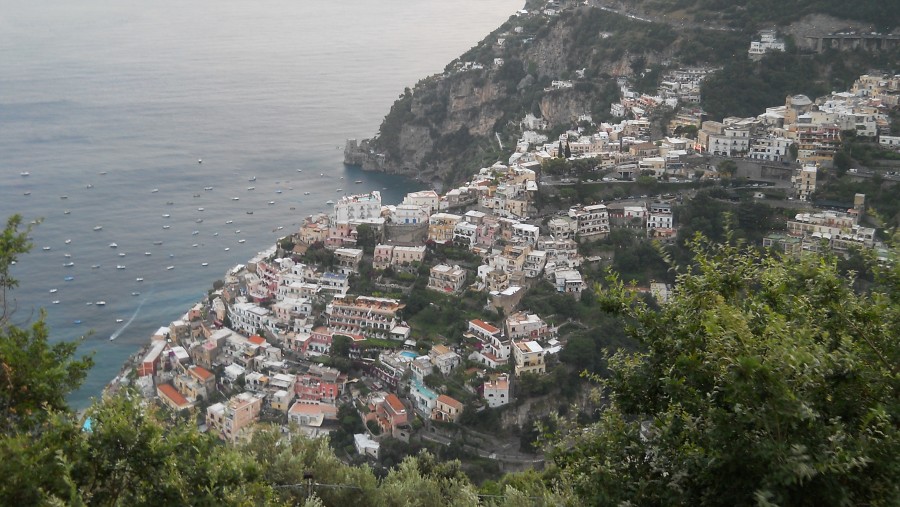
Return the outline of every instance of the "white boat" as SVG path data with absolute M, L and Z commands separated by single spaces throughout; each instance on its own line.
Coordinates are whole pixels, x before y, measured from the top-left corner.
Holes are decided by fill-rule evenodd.
M 305 191 L 304 194 L 305 195 L 310 195 L 310 192 L 309 191 Z
M 256 177 L 254 176 L 248 179 L 250 180 L 247 180 L 251 182 L 256 181 Z
M 240 234 L 241 232 L 240 228 L 239 230 L 238 228 L 236 231 L 235 229 L 235 234 Z
M 170 218 L 171 215 L 169 214 L 163 214 L 162 217 L 164 218 L 168 218 L 166 219 Z
M 50 246 L 45 246 L 41 248 L 45 251 L 47 251 L 51 250 L 51 247 Z
M 98 225 L 93 228 L 94 231 L 98 231 L 102 230 L 102 226 L 100 226 Z
M 250 191 L 255 190 L 255 187 L 253 186 L 251 186 L 246 188 L 248 189 L 246 190 Z
M 196 210 L 201 212 L 204 211 L 204 208 L 202 207 L 200 207 Z
M 239 197 L 233 197 L 232 200 L 234 201 L 238 201 L 239 199 Z
M 101 171 L 99 174 L 103 176 L 107 175 L 107 172 L 105 171 Z
M 125 320 L 124 319 L 118 318 L 117 320 L 116 318 L 116 323 L 121 323 Z
M 194 248 L 196 248 L 200 245 L 196 243 L 192 244 L 193 249 Z
M 67 258 L 71 258 L 71 254 L 69 253 L 67 253 L 63 255 L 65 256 L 63 257 Z
M 218 231 L 217 233 L 216 231 L 213 235 L 214 237 L 219 235 Z
M 255 212 L 252 211 L 246 211 L 246 214 L 251 215 Z
M 355 180 L 355 182 L 353 183 L 357 184 L 361 184 L 364 182 L 361 180 Z
M 87 183 L 86 188 L 89 189 L 93 188 L 93 185 L 92 184 L 88 184 Z
M 131 295 L 134 296 L 139 296 L 140 294 L 140 292 L 132 292 Z
M 245 243 L 246 240 L 245 239 L 241 239 L 237 242 L 242 244 Z
M 161 245 L 164 243 L 161 241 L 154 241 L 153 244 L 156 245 Z
M 166 270 L 173 270 L 174 268 L 174 266 L 172 265 L 166 267 Z
M 198 235 L 199 233 L 199 231 L 197 230 L 194 231 L 190 234 L 194 235 Z
M 70 244 L 72 240 L 71 239 L 67 239 L 63 242 L 66 244 Z
M 22 171 L 24 172 L 20 172 L 20 176 L 25 177 L 30 176 L 30 173 L 27 171 Z
M 145 254 L 143 255 L 148 256 L 152 255 L 152 253 L 148 251 L 148 252 L 143 253 Z
M 223 250 L 226 251 L 230 251 L 230 247 L 227 247 Z
M 333 205 L 334 203 L 334 201 L 332 200 L 327 200 L 326 203 L 326 205 Z
M 65 210 L 64 213 L 65 214 L 67 215 L 71 213 L 70 210 Z
M 93 302 L 86 302 L 85 304 L 88 306 L 90 306 L 94 304 Z
M 66 195 L 61 195 L 60 198 L 61 199 L 63 200 L 68 199 L 68 196 Z
M 22 195 L 29 196 L 31 195 L 31 191 L 27 191 Z
M 111 248 L 116 248 L 118 247 L 117 243 L 113 242 L 114 243 L 110 243 L 109 246 Z
M 281 194 L 283 191 L 279 189 L 280 190 L 276 190 L 277 195 L 278 194 Z
M 123 257 L 127 255 L 125 254 L 127 253 L 121 252 L 117 255 L 120 257 Z
M 105 306 L 106 304 L 106 302 L 104 301 L 97 301 L 95 304 L 98 306 Z
M 211 186 L 206 186 L 208 187 L 204 187 L 205 192 L 206 191 L 209 191 L 213 190 L 213 187 Z
M 118 265 L 117 264 L 116 269 L 121 270 L 127 269 L 126 268 L 126 266 L 122 265 Z
M 196 219 L 195 222 L 198 223 L 202 223 L 203 221 L 203 219 Z
M 156 188 L 152 190 L 151 193 L 157 193 L 160 191 L 158 190 L 160 189 Z
M 168 201 L 167 200 L 166 205 L 174 205 L 174 202 L 172 201 Z
M 303 170 L 301 169 L 297 169 L 297 172 L 303 172 Z
M 53 294 L 51 293 L 55 293 L 59 290 L 55 288 L 51 289 L 50 288 L 49 293 Z
M 74 262 L 69 262 L 62 265 L 65 267 L 73 267 L 75 265 Z
M 94 269 L 99 269 L 100 267 L 100 265 L 92 265 L 91 268 Z
M 163 229 L 170 229 L 171 226 L 167 225 L 162 226 Z
M 205 267 L 209 265 L 208 264 L 207 262 L 203 262 L 202 264 L 201 262 L 201 266 Z
M 232 224 L 233 222 L 233 220 L 229 220 L 224 223 L 228 224 Z
M 144 280 L 143 278 L 139 277 L 135 279 L 137 283 L 138 282 L 143 282 Z
M 268 205 L 274 205 L 275 203 L 274 201 L 270 201 L 269 200 Z
M 282 226 L 279 226 L 278 225 L 277 230 L 281 230 L 285 227 Z
M 58 300 L 54 300 L 53 299 L 52 304 L 58 304 L 61 302 Z
M 342 188 L 338 188 L 337 187 L 336 192 L 342 192 L 343 190 Z
M 198 159 L 198 164 L 202 164 L 202 159 Z

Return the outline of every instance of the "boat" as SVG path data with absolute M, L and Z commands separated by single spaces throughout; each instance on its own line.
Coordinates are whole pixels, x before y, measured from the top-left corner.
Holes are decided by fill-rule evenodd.
M 203 219 L 196 219 L 195 222 L 198 223 L 202 223 L 203 221 Z
M 204 208 L 202 207 L 200 207 L 196 210 L 201 212 L 204 211 Z
M 227 247 L 223 250 L 226 251 L 230 251 L 230 247 Z
M 310 195 L 310 192 L 309 191 L 305 191 L 304 194 L 305 195 Z
M 69 214 L 71 213 L 70 210 L 64 210 L 64 214 L 68 215 Z
M 110 243 L 109 246 L 111 248 L 116 248 L 118 247 L 117 243 L 113 242 L 114 243 Z
M 190 234 L 194 235 L 198 235 L 199 233 L 199 231 L 197 230 L 194 231 Z
M 238 201 L 239 199 L 239 197 L 233 197 L 232 200 L 234 201 Z
M 102 301 L 97 301 L 95 304 L 98 306 L 105 306 L 106 304 L 106 302 L 101 300 Z
M 159 191 L 159 189 L 158 188 L 154 188 L 151 192 L 152 193 L 158 193 Z
M 168 201 L 167 200 L 166 205 L 174 205 L 174 202 L 172 201 Z
M 70 262 L 72 261 L 69 262 L 64 264 L 63 266 L 66 267 L 74 267 L 74 262 Z
M 336 192 L 342 192 L 343 190 L 342 188 L 338 188 L 337 187 Z
M 162 226 L 163 229 L 168 229 L 172 226 L 166 225 Z
M 172 270 L 174 269 L 174 265 L 171 265 L 166 267 L 166 270 Z
M 118 318 L 117 320 L 116 318 L 116 323 L 120 323 L 124 321 L 124 319 Z
M 80 320 L 74 320 L 73 323 L 74 324 L 78 325 L 82 323 L 82 321 Z
M 217 233 L 216 231 L 213 235 L 214 237 L 219 235 L 218 231 Z
M 100 267 L 100 265 L 92 265 L 91 268 L 94 269 L 99 269 Z
M 93 228 L 94 231 L 98 231 L 102 230 L 102 226 L 100 226 L 98 225 Z
M 237 242 L 240 243 L 245 243 L 246 240 L 245 239 L 241 239 Z
M 60 302 L 60 300 L 54 300 L 53 299 L 52 304 L 59 304 Z
M 105 171 L 101 171 L 99 174 L 103 176 L 107 175 L 107 172 Z
M 138 282 L 143 282 L 144 280 L 143 278 L 139 277 L 135 279 L 137 283 Z
M 61 195 L 60 198 L 62 200 L 68 199 L 68 196 L 66 195 Z
M 140 292 L 132 292 L 131 295 L 134 296 L 139 296 L 140 294 Z
M 93 187 L 93 185 L 91 184 L 87 184 L 86 187 L 88 189 L 92 189 Z
M 161 241 L 154 241 L 153 244 L 156 245 L 161 245 L 164 243 Z
M 281 194 L 283 191 L 279 189 L 280 190 L 276 190 L 277 195 L 278 194 Z
M 121 270 L 127 269 L 126 268 L 126 266 L 122 265 L 118 265 L 117 264 L 116 269 Z
M 71 258 L 71 254 L 69 253 L 65 253 L 64 256 L 66 258 Z
M 31 176 L 29 175 L 31 174 L 27 171 L 22 171 L 24 172 L 20 172 L 20 176 L 25 177 Z
M 205 267 L 209 265 L 208 264 L 207 262 L 203 262 L 202 264 L 201 262 L 201 266 Z
M 357 184 L 361 184 L 364 182 L 361 180 L 355 180 L 355 182 L 353 183 Z
M 246 211 L 246 214 L 251 215 L 255 212 L 252 211 Z
M 255 187 L 253 186 L 251 186 L 246 188 L 248 189 L 246 190 L 250 191 L 255 190 Z
M 51 247 L 50 246 L 45 246 L 41 248 L 45 251 L 47 251 L 51 250 Z
M 202 164 L 202 159 L 198 159 L 198 164 Z
M 193 245 L 192 243 L 192 248 L 196 248 L 200 245 L 196 243 L 194 243 Z
M 238 228 L 236 231 L 235 229 L 235 234 L 240 234 L 241 232 L 240 228 L 239 230 Z
M 67 239 L 63 242 L 66 244 L 70 244 L 72 240 L 71 239 Z
M 153 254 L 152 253 L 148 251 L 144 253 L 145 256 L 149 256 Z
M 257 180 L 256 176 L 254 176 L 250 178 L 249 177 L 248 181 L 253 182 Z
M 49 293 L 53 294 L 51 293 L 55 293 L 59 290 L 55 288 L 51 289 L 50 288 Z
M 269 200 L 268 205 L 274 205 L 275 203 L 274 201 L 270 201 Z
M 233 220 L 229 220 L 224 223 L 228 224 L 232 224 L 233 222 Z
M 197 198 L 200 197 L 201 194 L 197 193 L 196 193 L 192 195 L 194 196 L 193 197 Z
M 278 226 L 276 230 L 281 230 L 285 227 L 282 226 Z
M 327 200 L 326 203 L 326 205 L 333 205 L 334 203 L 334 201 L 332 200 Z
M 121 252 L 117 255 L 120 257 L 123 257 L 127 255 L 125 254 L 127 253 Z
M 206 191 L 209 191 L 213 190 L 213 187 L 211 186 L 206 186 L 208 187 L 204 187 L 205 192 Z
M 297 169 L 297 172 L 303 172 L 303 170 L 301 169 Z
M 167 219 L 170 218 L 171 215 L 169 214 L 163 214 L 162 217 Z
M 29 196 L 31 195 L 31 192 L 29 191 L 27 191 L 22 195 Z
M 67 276 L 63 279 L 66 281 L 70 281 L 74 280 L 74 277 L 72 276 Z

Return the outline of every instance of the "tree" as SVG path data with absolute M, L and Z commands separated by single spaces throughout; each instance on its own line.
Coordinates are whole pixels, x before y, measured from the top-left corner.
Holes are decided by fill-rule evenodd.
M 569 159 L 571 156 L 572 155 L 569 143 L 567 140 L 564 150 L 564 155 L 566 159 Z
M 699 237 L 691 243 L 695 267 L 678 275 L 676 295 L 662 310 L 651 309 L 613 275 L 599 297 L 603 308 L 631 321 L 629 331 L 645 348 L 639 353 L 618 352 L 609 359 L 609 378 L 600 382 L 607 406 L 597 423 L 565 434 L 550 451 L 562 480 L 570 482 L 576 493 L 588 504 L 690 505 L 897 505 L 900 500 L 900 432 L 898 428 L 900 356 L 896 336 L 900 335 L 900 266 L 884 268 L 869 260 L 878 282 L 869 293 L 855 293 L 850 279 L 841 275 L 835 260 L 814 257 L 795 260 L 767 257 L 731 243 L 730 233 L 725 244 L 715 244 Z
M 560 158 L 564 158 L 564 149 L 562 143 L 562 142 L 560 139 L 558 146 L 557 157 Z

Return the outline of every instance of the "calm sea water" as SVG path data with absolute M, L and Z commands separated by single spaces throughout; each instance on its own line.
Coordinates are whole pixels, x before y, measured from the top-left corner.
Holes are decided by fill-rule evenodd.
M 439 71 L 521 7 L 521 0 L 358 0 L 137 2 L 127 0 L 41 1 L 0 0 L 0 217 L 21 213 L 27 220 L 44 219 L 32 232 L 34 247 L 13 269 L 22 286 L 14 292 L 17 322 L 26 323 L 44 309 L 53 341 L 86 337 L 82 350 L 94 352 L 97 365 L 71 403 L 85 407 L 156 329 L 181 316 L 226 271 L 296 228 L 305 216 L 327 208 L 325 202 L 346 193 L 380 189 L 386 203 L 398 202 L 405 192 L 420 188 L 415 182 L 345 167 L 341 162 L 344 139 L 372 136 L 397 94 L 421 78 Z

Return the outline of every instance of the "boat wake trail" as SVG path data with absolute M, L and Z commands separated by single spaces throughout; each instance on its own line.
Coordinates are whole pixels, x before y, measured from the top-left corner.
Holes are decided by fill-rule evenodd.
M 151 291 L 139 304 L 134 312 L 127 322 L 126 322 L 117 330 L 110 336 L 109 340 L 112 341 L 119 337 L 125 330 L 136 318 L 145 302 L 152 296 L 153 292 Z

